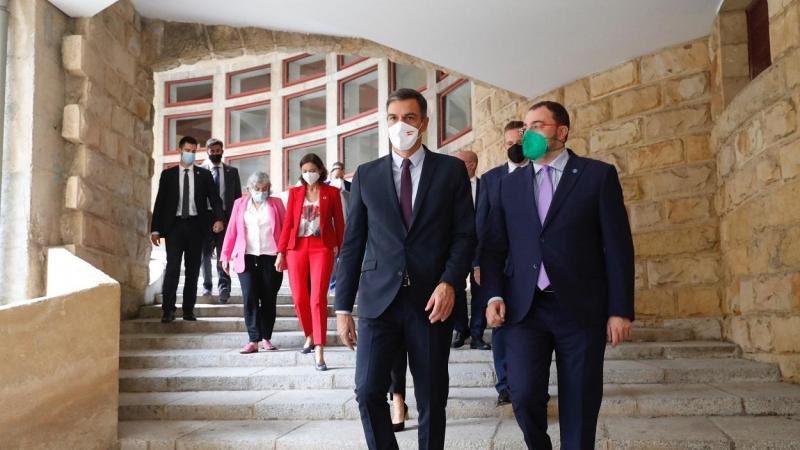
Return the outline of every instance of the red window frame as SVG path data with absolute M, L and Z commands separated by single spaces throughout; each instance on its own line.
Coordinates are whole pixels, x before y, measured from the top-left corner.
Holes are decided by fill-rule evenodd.
M 292 57 L 284 60 L 282 64 L 283 72 L 283 86 L 286 87 L 299 84 L 307 81 L 323 77 L 327 74 L 327 67 L 321 74 L 308 76 L 297 80 L 292 81 L 288 81 L 289 72 L 288 71 L 288 65 L 294 62 L 305 58 L 313 55 L 309 53 L 303 53 L 303 54 Z
M 748 56 L 750 79 L 754 79 L 762 72 L 772 65 L 770 44 L 768 0 L 755 0 L 746 8 L 746 18 L 748 37 Z
M 436 70 L 436 81 L 437 83 L 445 79 L 449 76 L 449 73 L 446 72 L 442 70 Z
M 378 129 L 378 123 L 374 123 L 340 134 L 338 137 L 338 160 L 342 162 L 347 167 L 347 161 L 345 160 L 344 143 L 345 139 L 352 136 L 374 129 Z M 352 177 L 354 174 L 354 172 L 348 172 L 350 173 L 345 173 L 345 177 Z
M 284 190 L 288 190 L 295 185 L 290 186 L 288 185 L 289 161 L 288 154 L 293 151 L 299 150 L 305 148 L 311 147 L 326 143 L 326 138 L 320 139 L 295 145 L 283 148 L 283 180 Z M 324 163 L 325 159 L 326 158 L 322 158 Z
M 266 64 L 260 66 L 252 67 L 227 73 L 226 76 L 226 99 L 232 99 L 252 95 L 269 92 L 271 91 L 272 77 L 271 78 L 272 72 L 270 74 L 270 87 L 263 89 L 258 89 L 237 94 L 231 94 L 231 81 L 232 77 L 245 73 L 259 70 L 271 67 L 271 64 Z
M 177 80 L 166 81 L 165 84 L 164 101 L 165 107 L 173 107 L 206 103 L 209 103 L 213 101 L 213 75 L 208 76 Z M 212 95 L 207 99 L 202 99 L 180 102 L 170 103 L 170 92 L 173 85 L 199 81 L 206 81 L 209 80 L 212 82 Z
M 230 143 L 230 132 L 231 112 L 239 110 L 248 109 L 256 106 L 272 105 L 270 100 L 265 100 L 226 108 L 225 113 L 226 126 L 225 127 L 225 140 L 227 148 L 232 148 L 249 145 L 269 142 L 272 137 L 268 136 L 266 138 L 236 143 Z M 268 113 L 267 126 L 271 131 L 271 127 L 269 122 L 270 118 Z M 271 112 L 271 106 L 270 107 Z
M 344 63 L 344 57 L 348 55 L 337 55 L 337 70 L 340 71 L 349 67 L 353 66 L 362 62 L 370 58 L 368 57 L 363 57 L 359 58 L 352 62 L 347 64 Z M 351 56 L 356 56 L 355 54 Z
M 350 82 L 370 73 L 378 71 L 378 65 L 368 68 L 342 79 L 338 81 L 337 96 L 337 120 L 339 125 L 344 124 L 375 113 L 379 110 L 377 103 L 374 108 L 347 118 L 344 118 L 344 111 L 343 90 L 346 83 Z M 377 78 L 376 83 L 381 81 Z
M 454 141 L 463 136 L 472 130 L 472 121 L 470 117 L 470 125 L 463 130 L 444 140 L 444 129 L 445 125 L 444 121 L 445 117 L 445 100 L 446 96 L 458 88 L 467 83 L 468 79 L 460 79 L 452 84 L 437 95 L 438 133 L 437 139 L 440 147 L 446 145 Z
M 284 97 L 283 102 L 283 123 L 282 125 L 283 137 L 286 138 L 297 136 L 325 129 L 327 125 L 327 119 L 323 125 L 300 130 L 290 133 L 288 129 L 289 125 L 289 102 L 294 98 L 321 91 L 325 91 L 326 87 L 325 85 L 292 94 Z M 327 114 L 327 105 L 326 107 L 326 116 Z M 326 95 L 326 102 L 327 100 L 327 93 Z
M 397 89 L 396 74 L 396 62 L 390 62 L 389 67 L 389 89 L 390 93 L 395 91 Z M 427 80 L 422 87 L 416 88 L 417 91 L 421 93 L 427 89 Z
M 179 154 L 179 148 L 173 149 L 168 148 L 170 144 L 169 127 L 170 121 L 177 119 L 192 117 L 207 117 L 213 121 L 213 110 L 205 110 L 203 111 L 191 112 L 164 116 L 163 143 L 163 154 L 168 155 Z M 205 150 L 205 142 L 198 142 L 198 151 Z

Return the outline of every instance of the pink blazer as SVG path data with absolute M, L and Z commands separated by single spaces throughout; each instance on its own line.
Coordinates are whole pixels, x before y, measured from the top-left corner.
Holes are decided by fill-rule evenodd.
M 249 194 L 245 194 L 235 201 L 232 208 L 231 215 L 224 240 L 220 257 L 221 261 L 229 261 L 232 254 L 234 258 L 232 268 L 235 273 L 241 273 L 245 271 L 246 233 L 244 215 L 247 207 L 247 203 L 250 199 Z M 274 237 L 276 246 L 280 239 L 281 232 L 285 216 L 285 209 L 281 199 L 274 197 L 269 197 L 266 201 L 270 207 L 272 216 L 275 220 L 274 229 Z

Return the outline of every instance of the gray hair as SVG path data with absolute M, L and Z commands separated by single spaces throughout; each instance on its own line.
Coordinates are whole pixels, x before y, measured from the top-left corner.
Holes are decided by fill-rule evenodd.
M 261 171 L 257 171 L 249 176 L 247 182 L 247 186 L 248 190 L 252 190 L 259 184 L 266 184 L 270 186 L 268 193 L 271 194 L 271 183 L 269 175 L 265 172 Z

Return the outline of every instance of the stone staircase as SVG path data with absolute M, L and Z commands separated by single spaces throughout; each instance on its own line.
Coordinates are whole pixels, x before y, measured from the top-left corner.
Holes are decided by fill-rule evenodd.
M 142 307 L 138 319 L 121 322 L 119 445 L 121 449 L 337 449 L 366 448 L 354 393 L 355 353 L 337 345 L 333 309 L 329 309 L 329 345 L 325 355 L 330 371 L 318 372 L 313 369 L 313 356 L 297 353 L 304 340 L 285 285 L 278 297 L 278 317 L 272 342 L 281 350 L 241 356 L 237 351 L 246 341 L 240 291 L 236 277 L 230 303 L 220 306 L 215 297 L 199 297 L 195 311 L 199 321 L 160 324 L 160 304 Z M 740 359 L 735 345 L 720 340 L 720 324 L 713 319 L 637 322 L 632 341 L 606 351 L 605 392 L 598 432 L 598 449 L 800 449 L 800 386 L 780 382 L 777 366 Z M 495 378 L 490 351 L 461 349 L 451 351 L 447 447 L 455 449 L 525 449 L 510 406 L 495 408 Z M 412 379 L 409 375 L 408 401 L 412 418 L 407 431 L 397 434 L 401 448 L 416 448 L 416 414 Z M 558 394 L 553 364 L 551 378 L 551 436 L 558 442 L 557 403 Z

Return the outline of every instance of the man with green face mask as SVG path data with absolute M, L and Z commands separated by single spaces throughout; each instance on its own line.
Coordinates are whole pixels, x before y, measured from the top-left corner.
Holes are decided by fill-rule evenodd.
M 593 449 L 603 386 L 603 364 L 606 341 L 615 346 L 629 337 L 634 313 L 634 253 L 629 224 L 617 172 L 612 165 L 575 155 L 564 146 L 570 131 L 569 115 L 563 106 L 555 102 L 541 102 L 532 106 L 526 114 L 522 145 L 523 155 L 533 162 L 501 179 L 496 208 L 492 210 L 481 253 L 482 288 L 490 298 L 486 314 L 489 325 L 504 327 L 508 385 L 515 415 L 529 449 L 552 449 L 547 430 L 548 387 L 552 355 L 555 350 L 558 381 L 559 423 L 562 449 Z

